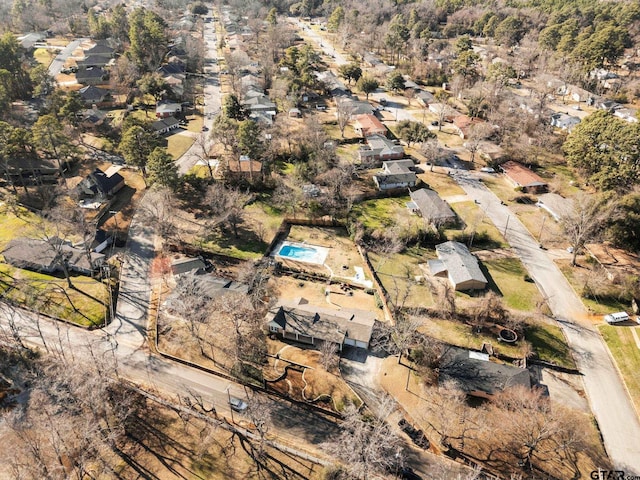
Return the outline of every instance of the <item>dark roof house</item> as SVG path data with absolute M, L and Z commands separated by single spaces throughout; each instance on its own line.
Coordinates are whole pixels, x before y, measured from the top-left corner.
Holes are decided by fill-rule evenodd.
M 170 117 L 160 119 L 156 121 L 151 124 L 152 129 L 159 135 L 165 134 L 171 131 L 180 127 L 180 122 L 174 116 L 168 116 Z
M 436 246 L 436 251 L 438 256 L 437 260 L 429 260 L 428 263 L 429 268 L 433 275 L 441 277 L 447 277 L 455 290 L 480 290 L 485 289 L 488 282 L 481 270 L 477 259 L 468 249 L 465 245 L 459 242 L 449 241 Z
M 531 388 L 531 376 L 527 369 L 505 364 L 490 361 L 487 354 L 454 347 L 450 347 L 443 355 L 440 361 L 439 372 L 439 382 L 452 381 L 461 389 L 471 396 L 483 398 L 488 398 L 510 387 L 519 386 Z
M 106 71 L 99 67 L 90 67 L 86 68 L 79 68 L 75 75 L 78 83 L 86 85 L 96 85 L 104 83 L 108 75 Z
M 413 171 L 415 167 L 413 161 L 409 159 L 403 160 L 383 161 L 383 171 L 373 176 L 374 183 L 381 190 L 387 190 L 412 187 L 416 185 L 417 181 L 416 173 Z
M 2 253 L 6 262 L 15 267 L 48 273 L 63 270 L 63 264 L 66 263 L 69 270 L 89 275 L 104 262 L 105 256 L 91 251 L 91 265 L 86 250 L 76 248 L 58 238 L 54 238 L 47 240 L 27 238 L 18 238 L 10 241 Z
M 367 349 L 370 341 L 376 316 L 368 311 L 352 309 L 334 310 L 307 304 L 306 299 L 300 299 L 292 304 L 282 304 L 270 310 L 266 318 L 268 328 L 270 332 L 279 334 L 285 339 L 317 346 L 323 342 L 329 342 L 337 345 L 340 350 L 346 345 Z
M 455 213 L 447 203 L 439 197 L 436 191 L 423 188 L 410 193 L 410 195 L 413 205 L 428 224 L 433 224 L 437 226 L 455 223 L 457 218 Z
M 87 104 L 102 103 L 110 94 L 109 90 L 104 89 L 97 87 L 93 85 L 89 85 L 80 89 L 78 92 L 83 102 Z
M 98 197 L 103 199 L 112 196 L 125 186 L 125 181 L 123 176 L 116 172 L 108 175 L 97 167 L 96 169 L 81 181 L 78 186 L 84 195 L 94 197 Z

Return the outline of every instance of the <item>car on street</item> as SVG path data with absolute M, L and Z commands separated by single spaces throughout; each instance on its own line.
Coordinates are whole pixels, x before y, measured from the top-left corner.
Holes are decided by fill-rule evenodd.
M 237 412 L 245 412 L 248 407 L 247 403 L 240 399 L 236 397 L 230 397 L 229 401 L 230 407 L 233 410 Z
M 202 132 L 205 132 L 209 130 L 209 128 L 205 126 L 202 127 Z
M 496 173 L 495 169 L 491 167 L 483 167 L 479 170 L 482 172 L 487 173 Z
M 440 122 L 438 121 L 432 121 L 431 124 L 433 126 L 440 126 Z

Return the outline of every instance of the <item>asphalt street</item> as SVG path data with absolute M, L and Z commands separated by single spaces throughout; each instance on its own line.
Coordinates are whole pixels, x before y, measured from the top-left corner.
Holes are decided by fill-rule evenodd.
M 217 61 L 217 53 L 218 35 L 216 26 L 217 22 L 209 22 L 204 24 L 204 42 L 206 51 L 205 60 L 206 65 L 205 70 L 206 74 L 204 78 L 204 125 L 206 129 L 202 134 L 205 140 L 204 151 L 202 141 L 197 140 L 176 162 L 180 176 L 188 173 L 198 161 L 208 161 L 208 151 L 212 144 L 208 139 L 213 125 L 213 121 L 221 110 L 221 96 L 220 71 Z
M 48 72 L 51 77 L 55 78 L 61 71 L 66 61 L 72 54 L 75 49 L 82 43 L 90 39 L 85 38 L 81 38 L 73 41 L 66 46 L 53 60 L 48 68 Z
M 587 313 L 581 301 L 560 270 L 520 221 L 480 180 L 483 174 L 472 173 L 458 170 L 453 176 L 470 198 L 477 202 L 484 213 L 505 236 L 507 241 L 523 263 L 543 294 L 552 312 L 566 336 L 583 379 L 591 408 L 597 420 L 606 449 L 616 468 L 635 475 L 640 474 L 640 422 L 622 381 L 616 369 L 600 334 L 587 318 Z

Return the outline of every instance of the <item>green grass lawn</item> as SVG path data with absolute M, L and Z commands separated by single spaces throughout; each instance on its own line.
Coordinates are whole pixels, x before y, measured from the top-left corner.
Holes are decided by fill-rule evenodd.
M 7 298 L 24 306 L 48 315 L 55 317 L 86 327 L 103 325 L 107 311 L 109 299 L 108 287 L 97 280 L 83 276 L 71 276 L 73 288 L 68 287 L 66 279 L 55 276 L 15 268 L 6 264 L 0 264 L 0 278 Z
M 47 67 L 50 65 L 55 55 L 51 52 L 53 51 L 43 48 L 38 48 L 33 52 L 33 56 L 36 61 L 41 64 Z
M 191 146 L 194 142 L 195 139 L 188 135 L 174 133 L 174 134 L 167 137 L 166 138 L 168 142 L 167 148 L 167 152 L 176 160 L 182 156 Z
M 622 373 L 623 378 L 637 410 L 640 410 L 640 368 L 640 351 L 635 342 L 631 329 L 636 328 L 636 332 L 640 337 L 640 331 L 635 327 L 604 325 L 598 327 L 618 367 Z
M 411 200 L 409 196 L 392 198 L 384 198 L 366 201 L 354 206 L 351 213 L 359 219 L 367 229 L 371 230 L 388 228 L 398 224 L 400 218 L 404 217 L 408 219 L 411 216 L 405 204 Z
M 25 209 L 18 209 L 19 216 L 14 215 L 12 212 L 4 211 L 0 206 L 0 251 L 3 250 L 6 245 L 10 240 L 23 236 L 31 236 L 34 232 L 34 227 L 40 219 L 34 214 Z
M 530 325 L 525 328 L 525 338 L 531 344 L 541 360 L 547 361 L 567 368 L 575 368 L 575 363 L 560 327 L 553 325 L 540 323 Z
M 455 239 L 463 234 L 470 235 L 475 232 L 472 247 L 497 248 L 507 248 L 508 244 L 504 240 L 502 235 L 478 205 L 471 201 L 467 202 L 457 202 L 450 205 L 465 225 L 463 229 L 447 229 L 445 233 L 448 239 Z
M 518 258 L 500 258 L 481 262 L 488 271 L 492 280 L 489 285 L 491 289 L 502 295 L 505 303 L 508 307 L 518 310 L 525 311 L 534 311 L 537 303 L 543 299 L 535 283 L 525 281 L 526 270 Z
M 416 247 L 412 247 L 401 253 L 395 254 L 386 259 L 374 253 L 369 253 L 369 257 L 378 276 L 393 303 L 402 303 L 405 297 L 404 306 L 408 308 L 415 307 L 427 307 L 435 305 L 435 301 L 429 285 L 415 282 L 415 278 L 423 274 L 418 264 L 426 262 L 428 258 L 436 258 L 435 251 Z

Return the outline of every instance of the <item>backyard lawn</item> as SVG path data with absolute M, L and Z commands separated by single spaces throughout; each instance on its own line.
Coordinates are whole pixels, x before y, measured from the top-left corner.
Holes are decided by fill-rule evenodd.
M 640 411 L 640 374 L 640 349 L 637 344 L 631 329 L 635 329 L 637 336 L 640 336 L 640 329 L 636 327 L 605 325 L 600 325 L 599 329 L 617 365 L 622 374 L 624 381 L 630 393 L 633 402 L 637 411 Z
M 369 253 L 369 257 L 380 281 L 389 295 L 392 303 L 397 304 L 403 302 L 406 308 L 419 307 L 429 307 L 434 305 L 435 301 L 430 286 L 426 284 L 416 282 L 416 277 L 421 277 L 423 273 L 419 266 L 420 263 L 425 263 L 427 259 L 436 257 L 434 250 L 412 247 L 401 253 L 395 254 L 386 259 L 374 253 Z
M 422 224 L 422 219 L 412 214 L 406 207 L 406 203 L 410 201 L 410 197 L 408 196 L 370 200 L 354 205 L 351 214 L 359 220 L 369 230 L 385 229 L 397 225 L 403 225 L 418 221 Z

